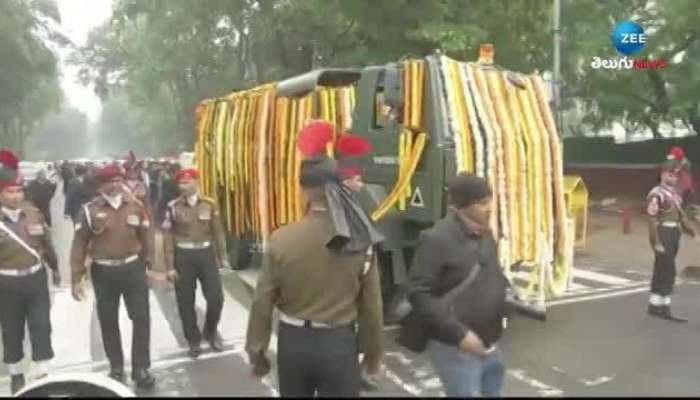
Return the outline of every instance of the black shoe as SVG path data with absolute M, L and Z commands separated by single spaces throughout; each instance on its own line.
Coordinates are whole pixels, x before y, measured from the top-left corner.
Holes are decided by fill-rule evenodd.
M 154 387 L 155 383 L 155 377 L 146 369 L 140 369 L 135 371 L 132 375 L 132 379 L 136 384 L 138 388 L 143 389 L 150 389 Z
M 189 349 L 189 356 L 194 359 L 198 358 L 199 357 L 201 353 L 201 349 L 200 344 L 190 344 Z
M 108 376 L 113 379 L 119 382 L 123 382 L 124 380 L 124 372 L 123 368 L 112 368 Z
M 659 306 L 650 304 L 648 305 L 648 309 L 647 311 L 650 315 L 658 317 L 662 317 L 663 311 L 662 312 L 663 306 Z
M 665 306 L 661 306 L 662 308 L 662 313 L 660 317 L 667 320 L 680 323 L 687 323 L 689 319 L 679 316 L 673 315 L 670 309 L 670 306 L 666 305 Z
M 16 375 L 12 375 L 11 378 L 11 391 L 13 395 L 15 394 L 25 386 L 25 378 L 23 374 L 18 374 Z
M 216 352 L 222 352 L 224 348 L 223 349 L 223 345 L 221 337 L 217 334 L 207 337 L 207 341 L 209 344 L 211 349 L 215 351 Z

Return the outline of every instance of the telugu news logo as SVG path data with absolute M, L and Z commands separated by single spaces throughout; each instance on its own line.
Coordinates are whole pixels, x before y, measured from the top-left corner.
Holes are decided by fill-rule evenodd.
M 616 69 L 620 70 L 625 69 L 652 69 L 667 68 L 668 62 L 664 59 L 660 59 L 654 60 L 638 58 L 628 58 L 641 52 L 646 45 L 648 36 L 642 26 L 632 21 L 623 21 L 616 25 L 611 36 L 612 43 L 616 50 L 625 57 L 614 59 L 603 59 L 595 56 L 590 66 L 594 69 Z

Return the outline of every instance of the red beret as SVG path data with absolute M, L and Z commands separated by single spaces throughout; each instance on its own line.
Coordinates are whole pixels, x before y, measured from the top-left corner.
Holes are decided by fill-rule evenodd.
M 8 188 L 17 187 L 22 187 L 23 185 L 23 180 L 19 174 L 16 174 L 14 178 L 12 179 L 0 179 L 0 190 L 4 190 Z
M 118 177 L 124 177 L 122 170 L 119 166 L 115 165 L 107 165 L 99 170 L 98 174 L 101 182 L 104 183 L 109 182 Z
M 0 163 L 9 168 L 14 170 L 18 170 L 19 159 L 16 154 L 12 151 L 8 149 L 0 150 Z
M 176 180 L 178 181 L 186 179 L 197 179 L 199 178 L 199 174 L 197 170 L 193 168 L 188 168 L 184 169 L 181 169 L 177 171 L 176 176 Z

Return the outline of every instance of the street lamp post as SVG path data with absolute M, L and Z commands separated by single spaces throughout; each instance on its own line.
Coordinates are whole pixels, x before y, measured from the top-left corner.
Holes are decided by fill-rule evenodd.
M 560 15 L 561 6 L 560 4 L 560 0 L 554 0 L 553 19 L 553 76 L 553 90 L 554 110 L 556 122 L 560 135 L 563 134 L 563 124 L 560 107 L 561 107 L 560 86 L 560 46 L 561 38 Z

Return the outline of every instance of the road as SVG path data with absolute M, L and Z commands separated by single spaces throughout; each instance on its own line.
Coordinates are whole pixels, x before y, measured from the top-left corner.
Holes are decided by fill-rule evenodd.
M 696 346 L 700 325 L 698 306 L 700 286 L 692 282 L 680 282 L 674 301 L 676 310 L 690 317 L 691 323 L 679 325 L 648 317 L 645 313 L 649 275 L 642 267 L 625 271 L 616 267 L 578 270 L 572 292 L 548 305 L 548 320 L 544 323 L 521 318 L 513 319 L 501 344 L 507 365 L 504 395 L 515 396 L 693 396 L 700 393 L 700 384 L 695 372 L 700 369 L 700 346 Z M 224 353 L 212 353 L 205 345 L 203 355 L 197 360 L 188 359 L 172 288 L 165 282 L 153 283 L 150 297 L 153 371 L 159 381 L 154 391 L 136 393 L 145 396 L 267 396 L 277 395 L 276 371 L 261 381 L 250 375 L 243 348 L 251 291 L 255 278 L 255 270 L 240 272 L 226 271 L 223 276 L 225 303 L 220 330 L 226 345 Z M 59 255 L 64 282 L 61 288 L 52 288 L 52 305 L 53 341 L 56 357 L 53 362 L 53 372 L 107 372 L 108 367 L 102 346 L 92 291 L 86 301 L 79 304 L 70 298 L 68 256 L 72 234 L 72 225 L 61 217 L 63 199 L 59 188 L 53 203 L 54 219 L 53 235 Z M 425 356 L 404 351 L 395 344 L 396 327 L 388 326 L 384 331 L 386 347 L 385 374 L 377 391 L 364 393 L 365 396 L 436 396 L 442 394 L 440 384 Z M 131 326 L 122 304 L 120 319 L 125 356 L 129 359 Z M 5 367 L 0 364 L 0 395 L 9 394 L 9 381 Z M 196 301 L 201 322 L 205 303 L 199 293 Z M 276 342 L 273 337 L 271 355 L 273 362 Z

